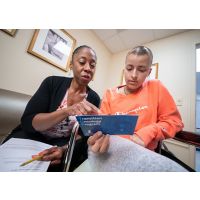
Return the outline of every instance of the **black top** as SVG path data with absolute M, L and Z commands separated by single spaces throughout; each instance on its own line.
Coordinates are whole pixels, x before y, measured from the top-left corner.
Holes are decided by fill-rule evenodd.
M 45 79 L 37 91 L 30 100 L 27 105 L 23 115 L 21 119 L 21 124 L 24 131 L 32 132 L 36 132 L 32 125 L 32 121 L 35 115 L 39 113 L 49 113 L 55 111 L 56 111 L 64 97 L 68 88 L 69 88 L 72 80 L 72 78 L 60 77 L 56 76 L 52 76 Z M 100 102 L 100 98 L 96 92 L 91 89 L 91 88 L 87 87 L 87 94 L 88 92 L 87 101 L 88 101 L 97 107 L 99 107 Z
M 42 142 L 53 145 L 62 146 L 68 143 L 69 137 L 54 138 L 48 139 L 42 134 L 34 129 L 32 125 L 32 121 L 35 115 L 39 113 L 49 113 L 57 110 L 61 103 L 65 95 L 67 90 L 70 86 L 72 78 L 61 77 L 55 76 L 51 76 L 44 80 L 39 88 L 33 96 L 28 103 L 21 119 L 21 124 L 12 131 L 12 133 L 3 141 L 5 142 L 11 138 L 19 138 L 30 139 Z M 81 139 L 77 140 L 75 146 L 70 167 L 70 171 L 72 171 L 84 161 L 87 157 L 87 137 L 82 137 Z M 91 89 L 92 88 L 87 87 L 87 101 L 88 101 L 97 107 L 99 107 L 100 102 L 100 98 L 96 92 Z M 50 166 L 49 171 L 62 171 L 63 165 L 59 165 L 57 166 Z
M 27 105 L 23 115 L 22 116 L 21 120 L 21 124 L 13 130 L 11 134 L 8 136 L 4 142 L 13 137 L 20 138 L 30 139 L 39 141 L 47 143 L 53 145 L 63 146 L 64 145 L 68 142 L 69 138 L 62 137 L 60 138 L 54 138 L 48 139 L 42 134 L 34 129 L 32 125 L 32 121 L 35 115 L 39 113 L 49 113 L 55 111 L 60 105 L 65 95 L 67 90 L 70 86 L 72 79 L 72 78 L 61 77 L 57 76 L 53 76 L 46 78 L 42 83 L 39 88 L 30 100 Z M 100 101 L 99 95 L 94 91 L 91 88 L 87 87 L 87 101 L 88 101 L 97 107 L 99 107 Z
M 53 138 L 49 140 L 43 136 L 40 132 L 38 132 L 34 129 L 32 125 L 32 121 L 35 115 L 39 113 L 47 113 L 55 111 L 61 103 L 65 95 L 67 90 L 70 86 L 72 78 L 60 77 L 56 76 L 52 76 L 45 79 L 37 91 L 30 100 L 27 105 L 23 115 L 21 119 L 21 125 L 14 129 L 10 135 L 4 141 L 4 142 L 13 137 L 20 138 L 31 139 L 39 141 L 53 145 L 57 145 L 60 146 L 64 145 L 68 142 L 69 138 Z M 88 138 L 84 137 L 77 141 L 74 150 L 70 167 L 70 171 L 72 171 L 84 161 L 87 157 L 87 139 Z M 100 98 L 96 92 L 91 89 L 92 88 L 87 87 L 88 96 L 87 97 L 87 101 L 88 101 L 97 107 L 99 107 L 100 102 Z M 164 149 L 161 149 L 161 154 L 177 162 L 188 170 L 191 171 L 195 171 L 186 165 Z M 49 171 L 62 171 L 62 164 L 57 166 L 50 166 Z M 185 138 L 180 136 L 180 139 Z M 191 136 L 190 140 L 191 142 Z

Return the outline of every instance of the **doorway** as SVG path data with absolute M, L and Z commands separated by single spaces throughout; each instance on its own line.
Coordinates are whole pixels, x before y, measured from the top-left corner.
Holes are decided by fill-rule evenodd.
M 200 44 L 197 44 L 196 47 L 196 132 L 200 134 Z

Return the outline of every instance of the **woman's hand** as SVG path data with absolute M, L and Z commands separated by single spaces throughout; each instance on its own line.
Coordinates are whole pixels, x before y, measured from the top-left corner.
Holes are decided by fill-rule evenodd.
M 91 115 L 89 114 L 95 115 L 100 113 L 100 110 L 95 106 L 89 102 L 84 99 L 84 100 L 80 102 L 66 108 L 64 108 L 68 116 L 81 115 Z
M 131 136 L 130 135 L 130 140 L 136 143 L 137 144 L 142 146 L 145 147 L 144 141 L 141 139 L 135 134 Z
M 42 156 L 41 160 L 44 161 L 51 161 L 52 166 L 53 165 L 62 163 L 61 162 L 61 159 L 63 155 L 65 150 L 66 150 L 67 146 L 62 146 L 64 147 L 52 147 L 49 149 L 47 149 L 41 152 L 37 155 L 34 155 L 31 157 L 35 158 L 33 157 L 40 155 L 38 156 Z
M 95 135 L 89 137 L 88 141 L 88 145 L 91 150 L 95 153 L 103 153 L 107 152 L 109 145 L 109 135 L 105 135 L 101 133 L 103 132 L 99 131 L 98 132 L 94 134 Z

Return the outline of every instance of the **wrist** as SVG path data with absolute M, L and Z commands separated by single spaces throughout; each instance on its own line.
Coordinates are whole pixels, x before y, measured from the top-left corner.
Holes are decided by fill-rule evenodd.
M 64 108 L 60 110 L 62 114 L 64 117 L 64 118 L 68 118 L 69 116 L 68 109 L 66 108 Z
M 63 152 L 67 150 L 68 149 L 68 145 L 65 145 L 61 147 L 61 148 Z

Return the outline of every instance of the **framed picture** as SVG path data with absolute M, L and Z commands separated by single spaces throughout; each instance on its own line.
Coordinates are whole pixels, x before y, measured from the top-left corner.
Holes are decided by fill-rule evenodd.
M 152 68 L 151 72 L 149 76 L 149 79 L 158 79 L 158 68 L 159 64 L 157 63 L 153 63 L 155 64 L 152 64 L 151 68 Z
M 11 36 L 14 36 L 17 30 L 18 29 L 0 29 Z
M 61 29 L 36 29 L 34 33 L 33 37 L 30 44 L 28 48 L 28 53 L 29 53 L 53 65 L 64 71 L 68 71 L 69 70 L 70 60 L 75 46 L 76 40 L 68 33 L 65 30 Z
M 125 85 L 126 84 L 124 74 L 124 70 L 123 68 L 121 78 L 120 85 Z
M 151 67 L 152 69 L 150 75 L 149 74 L 148 79 L 158 79 L 158 68 L 159 64 L 158 63 L 154 63 L 154 65 L 153 63 Z M 126 84 L 124 76 L 124 68 L 122 71 L 121 80 L 120 84 L 123 85 L 125 85 Z

